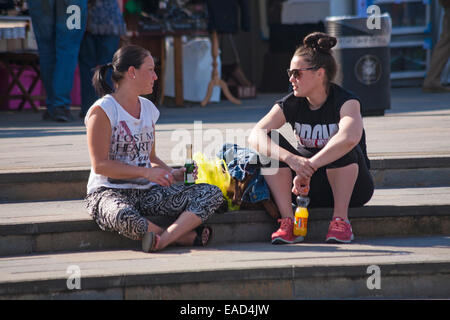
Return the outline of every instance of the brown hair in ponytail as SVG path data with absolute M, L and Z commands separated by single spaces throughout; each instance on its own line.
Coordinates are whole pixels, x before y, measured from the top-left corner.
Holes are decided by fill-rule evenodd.
M 109 68 L 112 68 L 112 73 L 111 77 L 113 82 L 118 85 L 124 77 L 124 75 L 132 65 L 134 68 L 139 69 L 147 56 L 151 56 L 149 51 L 137 45 L 129 45 L 123 47 L 116 51 L 113 57 L 112 63 L 110 63 L 96 67 L 92 81 L 92 83 L 98 96 L 101 97 L 114 91 L 107 82 L 106 79 L 106 75 Z
M 319 68 L 324 68 L 326 72 L 327 80 L 326 86 L 328 87 L 330 82 L 332 81 L 336 75 L 337 70 L 337 66 L 331 50 L 337 43 L 337 39 L 324 33 L 320 32 L 314 32 L 305 37 L 303 41 L 303 45 L 299 46 L 295 51 L 294 56 L 301 56 L 308 63 L 312 66 L 315 66 Z

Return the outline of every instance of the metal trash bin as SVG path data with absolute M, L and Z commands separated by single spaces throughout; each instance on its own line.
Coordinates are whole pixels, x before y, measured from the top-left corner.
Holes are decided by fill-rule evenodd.
M 369 29 L 367 24 L 368 18 L 350 16 L 334 17 L 327 17 L 325 25 L 327 33 L 337 38 L 337 44 L 333 49 L 335 58 L 338 65 L 338 70 L 336 78 L 336 83 L 353 92 L 360 98 L 362 105 L 362 115 L 384 115 L 385 110 L 390 108 L 390 52 L 389 45 L 391 37 L 392 24 L 391 19 L 388 13 L 379 16 L 380 22 L 380 29 Z

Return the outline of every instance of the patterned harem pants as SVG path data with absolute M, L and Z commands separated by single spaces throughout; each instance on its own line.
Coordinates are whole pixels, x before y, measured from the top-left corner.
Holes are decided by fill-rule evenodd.
M 157 185 L 145 190 L 137 189 L 123 189 L 101 188 L 86 197 L 86 206 L 92 218 L 103 231 L 115 231 L 124 236 L 133 240 L 139 240 L 144 236 L 148 229 L 149 221 L 145 217 L 156 216 L 167 216 L 176 218 L 186 210 L 195 214 L 204 222 L 221 206 L 224 198 L 220 189 L 214 185 L 204 184 L 196 184 L 189 186 L 175 184 L 168 187 Z

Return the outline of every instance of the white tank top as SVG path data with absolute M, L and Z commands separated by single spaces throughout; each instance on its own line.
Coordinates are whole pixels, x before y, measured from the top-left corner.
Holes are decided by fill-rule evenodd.
M 141 111 L 139 119 L 133 118 L 112 96 L 108 94 L 96 101 L 89 110 L 85 118 L 85 124 L 86 126 L 93 106 L 100 106 L 109 118 L 112 130 L 110 147 L 108 157 L 109 160 L 116 160 L 130 165 L 151 168 L 150 158 L 150 154 L 155 140 L 154 133 L 155 124 L 159 117 L 160 113 L 153 103 L 147 99 L 139 97 L 141 107 Z M 92 166 L 87 186 L 87 193 L 89 194 L 101 187 L 128 189 L 146 189 L 155 184 L 144 178 L 132 179 L 114 179 L 95 173 Z

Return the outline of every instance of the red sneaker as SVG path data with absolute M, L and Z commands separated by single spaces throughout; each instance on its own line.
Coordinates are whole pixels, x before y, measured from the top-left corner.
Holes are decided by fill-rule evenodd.
M 352 228 L 350 223 L 345 221 L 344 219 L 337 217 L 330 222 L 328 233 L 326 237 L 326 242 L 330 242 L 349 243 L 353 240 L 354 240 L 354 236 L 352 232 Z
M 305 239 L 301 236 L 297 236 L 299 237 L 294 236 L 293 231 L 294 224 L 292 219 L 290 218 L 281 218 L 283 219 L 278 219 L 279 224 L 280 222 L 280 227 L 277 231 L 273 233 L 271 237 L 272 239 L 272 244 L 289 244 L 301 242 Z

